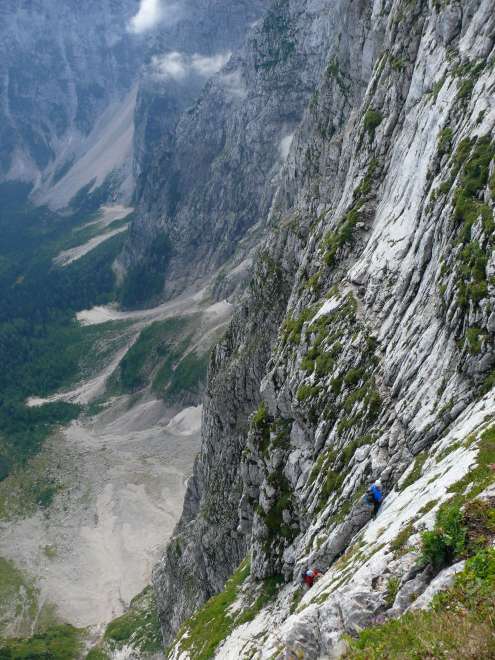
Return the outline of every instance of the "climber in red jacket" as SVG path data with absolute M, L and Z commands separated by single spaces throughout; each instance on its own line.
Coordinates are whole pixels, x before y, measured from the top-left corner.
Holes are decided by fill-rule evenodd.
M 303 576 L 303 580 L 306 585 L 310 588 L 312 587 L 314 583 L 321 575 L 321 573 L 316 569 L 309 569 L 307 570 L 306 570 Z

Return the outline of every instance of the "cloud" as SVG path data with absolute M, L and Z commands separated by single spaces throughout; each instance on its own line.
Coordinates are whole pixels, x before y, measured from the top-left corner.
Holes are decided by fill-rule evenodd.
M 279 145 L 279 150 L 281 158 L 284 162 L 286 160 L 289 154 L 292 143 L 293 142 L 294 134 L 290 134 L 282 139 Z
M 191 56 L 174 51 L 165 55 L 153 57 L 151 64 L 154 75 L 159 78 L 180 81 L 190 74 L 194 73 L 206 78 L 210 77 L 222 69 L 230 57 L 230 53 L 225 53 L 219 54 L 209 57 L 196 54 Z
M 179 11 L 179 7 L 177 3 L 164 0 L 140 0 L 140 6 L 138 12 L 131 20 L 129 24 L 129 31 L 135 34 L 141 34 L 154 28 L 163 22 L 171 22 L 177 19 Z
M 231 73 L 225 73 L 220 77 L 220 81 L 224 88 L 226 95 L 234 99 L 246 99 L 248 92 L 240 71 L 234 71 Z
M 230 58 L 231 54 L 229 53 L 225 53 L 221 54 L 218 54 L 211 57 L 206 57 L 198 55 L 193 55 L 191 66 L 196 72 L 205 77 L 210 77 L 222 69 Z

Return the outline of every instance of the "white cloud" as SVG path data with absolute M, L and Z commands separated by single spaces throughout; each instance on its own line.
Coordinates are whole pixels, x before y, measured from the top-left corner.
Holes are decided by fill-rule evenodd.
M 179 7 L 177 3 L 166 0 L 140 0 L 140 6 L 137 13 L 131 20 L 129 26 L 129 31 L 136 34 L 141 34 L 154 28 L 159 24 L 163 22 L 171 22 L 178 19 Z
M 203 56 L 196 54 L 190 56 L 175 51 L 162 56 L 156 56 L 152 58 L 152 68 L 155 76 L 165 79 L 181 80 L 191 73 L 195 73 L 205 78 L 210 77 L 219 71 L 227 62 L 230 57 L 230 53 L 217 54 L 211 57 Z
M 218 54 L 211 57 L 207 57 L 198 55 L 193 55 L 191 65 L 194 70 L 201 75 L 208 77 L 212 76 L 223 68 L 229 59 L 231 54 L 229 53 L 224 53 L 222 54 Z
M 220 81 L 224 88 L 226 94 L 233 99 L 245 99 L 248 93 L 241 74 L 240 71 L 235 71 L 231 73 L 226 73 L 221 76 Z
M 290 134 L 282 139 L 279 145 L 279 149 L 280 155 L 284 162 L 288 157 L 293 140 L 295 134 Z
M 186 76 L 187 69 L 184 56 L 177 52 L 173 52 L 162 56 L 154 56 L 151 63 L 152 65 L 153 73 L 158 77 L 162 78 L 180 80 Z

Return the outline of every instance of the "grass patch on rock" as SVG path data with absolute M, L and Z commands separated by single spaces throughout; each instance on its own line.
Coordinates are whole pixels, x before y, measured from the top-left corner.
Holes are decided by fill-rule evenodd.
M 262 583 L 254 601 L 252 605 L 235 611 L 230 610 L 232 606 L 241 596 L 241 589 L 250 573 L 250 562 L 246 559 L 241 564 L 237 570 L 227 582 L 223 591 L 213 597 L 186 622 L 182 626 L 177 636 L 176 641 L 166 657 L 171 657 L 172 651 L 178 647 L 181 652 L 196 660 L 208 660 L 214 657 L 217 647 L 228 637 L 235 627 L 252 620 L 260 610 L 275 598 L 282 581 L 281 576 L 275 576 L 267 579 Z
M 162 642 L 161 633 L 154 594 L 151 586 L 149 586 L 132 600 L 128 611 L 110 623 L 106 629 L 104 639 L 112 649 L 117 649 L 128 645 L 140 653 L 150 653 L 162 651 Z
M 416 456 L 412 470 L 410 472 L 402 483 L 398 488 L 399 492 L 404 490 L 416 482 L 421 476 L 423 467 L 426 460 L 428 456 L 427 452 L 422 452 Z
M 431 609 L 408 613 L 399 618 L 362 631 L 357 639 L 348 638 L 349 648 L 344 658 L 355 660 L 381 660 L 385 658 L 393 658 L 399 660 L 408 660 L 412 658 L 431 658 L 449 660 L 464 660 L 468 658 L 491 658 L 495 656 L 495 549 L 483 549 L 467 561 L 465 569 L 457 576 L 454 586 L 434 598 Z

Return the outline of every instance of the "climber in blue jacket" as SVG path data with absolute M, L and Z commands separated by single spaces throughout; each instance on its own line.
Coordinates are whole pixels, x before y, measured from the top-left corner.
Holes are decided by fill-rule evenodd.
M 382 484 L 380 479 L 377 479 L 371 486 L 367 494 L 367 498 L 369 503 L 373 505 L 373 518 L 377 515 L 384 498 L 382 488 Z

